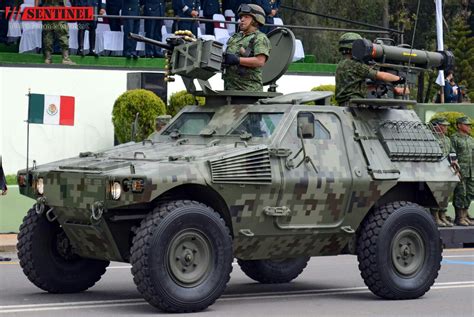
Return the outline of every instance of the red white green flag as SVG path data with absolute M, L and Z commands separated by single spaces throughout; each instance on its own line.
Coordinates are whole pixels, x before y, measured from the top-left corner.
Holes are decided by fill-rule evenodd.
M 74 125 L 75 98 L 70 96 L 60 96 L 37 94 L 30 94 L 29 99 L 29 103 L 28 122 L 38 124 L 65 125 Z

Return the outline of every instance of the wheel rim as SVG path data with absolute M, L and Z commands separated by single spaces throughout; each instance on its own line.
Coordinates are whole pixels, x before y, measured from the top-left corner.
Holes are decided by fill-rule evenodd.
M 193 287 L 200 284 L 208 276 L 211 269 L 213 259 L 211 251 L 212 247 L 210 241 L 202 232 L 190 229 L 192 230 L 184 230 L 175 235 L 170 244 L 168 250 L 168 270 L 171 276 L 176 283 L 184 287 Z
M 80 258 L 79 257 L 74 251 L 74 248 L 63 230 L 59 230 L 59 231 L 53 239 L 53 246 L 52 250 L 57 252 L 54 252 L 54 255 L 59 258 L 66 261 L 74 261 Z
M 392 262 L 394 267 L 398 274 L 404 277 L 409 277 L 415 275 L 422 267 L 425 260 L 425 244 L 419 233 L 413 229 L 403 229 L 397 233 L 392 241 Z

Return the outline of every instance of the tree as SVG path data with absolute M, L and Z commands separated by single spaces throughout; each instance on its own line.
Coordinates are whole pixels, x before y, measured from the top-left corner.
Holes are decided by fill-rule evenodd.
M 127 91 L 118 97 L 114 104 L 112 114 L 112 120 L 117 140 L 121 143 L 131 141 L 131 128 L 133 121 L 134 123 L 136 113 L 139 113 L 138 122 L 136 129 L 136 141 L 141 141 L 147 138 L 155 129 L 155 121 L 156 117 L 165 113 L 165 105 L 163 101 L 151 91 L 140 89 Z
M 446 37 L 446 49 L 453 51 L 455 58 L 455 79 L 458 85 L 465 85 L 469 90 L 468 94 L 471 100 L 474 100 L 474 35 L 468 23 L 468 20 L 465 14 L 460 14 L 453 19 L 452 27 Z
M 390 21 L 388 27 L 404 31 L 403 42 L 412 45 L 413 32 L 415 32 L 413 44 L 415 49 L 436 50 L 435 7 L 434 1 L 420 0 L 420 8 L 417 16 L 418 1 L 400 0 L 335 0 L 331 1 L 321 0 L 282 0 L 283 5 L 309 11 L 381 26 L 387 26 L 387 22 Z M 337 49 L 338 39 L 343 32 L 319 31 L 313 31 L 294 29 L 295 36 L 303 41 L 306 54 L 316 55 L 316 61 L 320 63 L 337 63 L 340 56 Z M 369 29 L 365 27 L 298 12 L 283 7 L 280 11 L 285 24 L 312 26 L 321 26 L 360 29 Z M 474 7 L 474 1 L 464 0 L 443 0 L 444 18 L 450 26 L 454 17 L 462 13 L 468 23 L 474 23 L 474 19 L 470 14 Z M 387 37 L 387 35 L 379 34 L 365 34 L 361 31 L 361 35 L 371 40 L 377 37 Z M 391 38 L 397 35 L 391 33 Z M 398 44 L 402 43 L 399 38 Z M 417 24 L 415 30 L 415 20 Z

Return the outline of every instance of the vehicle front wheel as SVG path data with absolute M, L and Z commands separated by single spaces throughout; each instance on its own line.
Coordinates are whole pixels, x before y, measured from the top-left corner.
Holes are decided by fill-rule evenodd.
M 361 275 L 365 283 L 374 294 L 385 299 L 410 299 L 417 298 L 425 294 L 434 283 L 439 271 L 442 258 L 442 246 L 438 229 L 430 215 L 421 206 L 408 202 L 400 201 L 398 202 L 390 203 L 374 210 L 362 223 L 357 245 L 357 253 Z
M 238 263 L 243 272 L 252 279 L 261 283 L 270 284 L 283 283 L 287 283 L 299 276 L 307 265 L 310 258 L 308 257 L 299 257 L 295 258 L 278 260 L 244 260 L 238 259 Z
M 139 291 L 150 304 L 166 312 L 190 312 L 203 310 L 213 303 L 221 296 L 230 278 L 233 258 L 232 247 L 232 240 L 230 232 L 221 216 L 211 208 L 198 202 L 192 201 L 179 200 L 160 205 L 149 215 L 143 220 L 134 237 L 131 250 L 132 273 L 134 277 L 134 281 Z
M 101 277 L 105 272 L 110 261 L 107 261 L 83 258 L 76 254 L 68 238 L 63 230 L 57 222 L 49 222 L 44 215 L 38 215 L 32 207 L 24 218 L 18 236 L 18 242 L 17 247 L 19 261 L 24 273 L 33 284 L 46 291 L 52 293 L 73 293 L 83 291 L 93 286 Z

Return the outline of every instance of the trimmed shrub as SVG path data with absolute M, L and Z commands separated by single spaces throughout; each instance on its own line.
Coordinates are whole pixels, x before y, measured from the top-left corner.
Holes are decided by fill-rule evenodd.
M 197 103 L 201 106 L 205 104 L 205 98 L 203 97 L 196 97 L 185 90 L 183 90 L 172 94 L 169 100 L 168 110 L 168 114 L 172 115 L 170 116 L 175 116 L 183 107 L 191 105 L 196 105 L 196 101 L 197 99 Z
M 10 174 L 5 176 L 7 185 L 17 185 L 17 178 L 16 174 Z
M 311 91 L 329 91 L 333 92 L 333 95 L 330 100 L 330 104 L 333 105 L 337 105 L 337 103 L 335 97 L 335 85 L 322 85 L 311 88 Z M 315 104 L 313 103 L 308 103 L 311 104 Z
M 139 113 L 138 126 L 136 129 L 136 141 L 141 141 L 147 138 L 155 129 L 155 118 L 166 113 L 165 103 L 160 98 L 150 91 L 141 89 L 127 91 L 118 97 L 114 104 L 112 114 L 112 120 L 114 127 L 117 140 L 121 143 L 125 143 L 131 141 L 131 129 L 137 112 Z
M 458 118 L 466 116 L 464 113 L 460 112 L 437 112 L 432 116 L 430 120 L 440 117 L 444 117 L 449 121 L 451 125 L 448 128 L 448 134 L 449 136 L 456 132 L 456 121 Z M 471 136 L 474 137 L 474 129 L 471 129 Z M 471 122 L 474 122 L 471 117 Z

